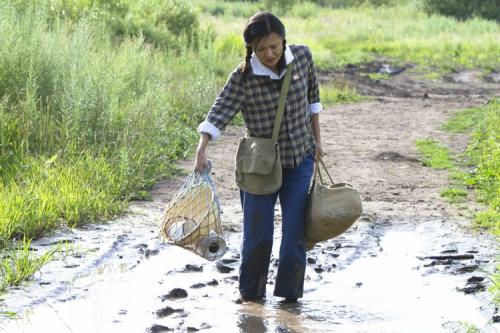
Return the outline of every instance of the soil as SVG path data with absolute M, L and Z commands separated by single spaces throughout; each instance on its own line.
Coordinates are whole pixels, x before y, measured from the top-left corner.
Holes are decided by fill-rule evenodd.
M 154 187 L 152 201 L 131 203 L 128 214 L 109 223 L 62 231 L 33 243 L 33 250 L 44 251 L 60 241 L 66 240 L 65 255 L 44 267 L 31 283 L 3 294 L 0 328 L 7 332 L 249 332 L 467 332 L 474 328 L 481 332 L 499 332 L 498 313 L 488 289 L 492 284 L 488 277 L 494 270 L 497 244 L 493 237 L 471 228 L 470 216 L 481 207 L 471 201 L 459 206 L 448 204 L 438 193 L 449 184 L 447 171 L 430 169 L 424 166 L 414 144 L 417 139 L 433 138 L 445 143 L 456 153 L 463 151 L 469 139 L 464 135 L 452 135 L 441 130 L 440 126 L 458 110 L 481 105 L 500 94 L 500 84 L 494 75 L 483 78 L 475 71 L 457 73 L 442 80 L 426 81 L 408 65 L 394 68 L 380 61 L 360 67 L 350 66 L 343 72 L 321 72 L 320 81 L 346 80 L 368 98 L 363 102 L 326 108 L 320 117 L 326 165 L 336 180 L 350 183 L 360 191 L 365 212 L 351 229 L 339 237 L 317 244 L 308 254 L 304 298 L 297 303 L 284 303 L 272 296 L 280 234 L 280 213 L 277 205 L 276 231 L 267 297 L 263 302 L 236 302 L 241 228 L 241 213 L 238 191 L 233 182 L 233 157 L 237 143 L 243 132 L 242 127 L 230 126 L 219 140 L 210 145 L 207 153 L 212 162 L 212 176 L 222 208 L 222 219 L 228 251 L 221 261 L 210 262 L 177 246 L 164 243 L 158 236 L 159 221 L 165 207 L 192 168 L 192 160 L 183 161 L 178 166 L 185 172 Z M 388 80 L 374 81 L 365 73 L 388 73 Z

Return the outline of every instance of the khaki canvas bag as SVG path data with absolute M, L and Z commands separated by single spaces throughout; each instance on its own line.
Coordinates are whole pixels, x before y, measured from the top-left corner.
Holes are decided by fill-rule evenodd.
M 241 190 L 254 194 L 261 195 L 272 194 L 280 189 L 282 181 L 282 169 L 280 159 L 279 145 L 277 140 L 280 128 L 290 81 L 290 77 L 291 69 L 288 65 L 280 95 L 279 104 L 273 130 L 272 138 L 261 138 L 245 136 L 240 140 L 236 155 L 235 182 Z
M 349 184 L 345 183 L 334 183 L 333 180 L 323 162 L 320 158 L 316 161 L 313 182 L 309 195 L 306 211 L 306 237 L 307 247 L 311 248 L 315 243 L 333 238 L 347 231 L 362 214 L 362 203 L 358 191 Z M 330 184 L 326 183 L 322 174 L 321 167 L 328 176 Z

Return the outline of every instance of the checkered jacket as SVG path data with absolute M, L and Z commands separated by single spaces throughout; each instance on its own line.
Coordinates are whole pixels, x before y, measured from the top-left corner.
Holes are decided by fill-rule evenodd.
M 224 87 L 219 94 L 205 119 L 222 131 L 238 111 L 242 112 L 248 136 L 271 138 L 280 95 L 283 78 L 279 80 L 273 80 L 267 76 L 258 76 L 249 71 L 246 78 L 240 69 L 235 69 L 230 75 Z M 278 139 L 282 166 L 286 168 L 296 167 L 310 153 L 314 152 L 315 144 L 307 105 L 319 102 L 319 90 L 311 53 L 308 47 L 303 45 L 289 45 L 294 57 L 291 63 L 291 79 Z

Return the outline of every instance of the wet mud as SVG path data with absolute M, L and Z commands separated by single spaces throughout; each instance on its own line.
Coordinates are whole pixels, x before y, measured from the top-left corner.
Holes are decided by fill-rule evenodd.
M 364 208 L 362 216 L 349 231 L 331 240 L 317 244 L 308 253 L 305 274 L 304 297 L 296 303 L 287 303 L 273 296 L 278 262 L 281 214 L 277 204 L 275 233 L 264 301 L 255 302 L 237 302 L 242 222 L 238 191 L 233 182 L 233 155 L 243 130 L 238 127 L 229 127 L 222 138 L 209 147 L 207 154 L 212 161 L 212 175 L 222 208 L 222 219 L 228 251 L 220 261 L 210 262 L 182 248 L 164 243 L 158 236 L 161 214 L 191 168 L 192 161 L 180 162 L 180 168 L 185 172 L 172 180 L 158 184 L 152 191 L 153 201 L 131 203 L 129 213 L 108 223 L 57 232 L 32 244 L 33 250 L 41 253 L 64 240 L 63 253 L 37 273 L 30 283 L 1 295 L 0 332 L 123 332 L 371 332 L 467 332 L 472 326 L 485 333 L 500 331 L 499 316 L 488 290 L 492 283 L 488 277 L 495 268 L 498 242 L 489 235 L 471 229 L 469 217 L 479 206 L 471 202 L 461 208 L 447 204 L 439 195 L 439 190 L 448 185 L 447 172 L 424 168 L 413 144 L 416 139 L 432 137 L 446 143 L 458 153 L 465 148 L 467 137 L 441 132 L 440 127 L 456 110 L 480 105 L 493 96 L 499 96 L 500 84 L 493 82 L 452 83 L 444 82 L 430 90 L 404 78 L 409 69 L 380 66 L 377 70 L 390 71 L 391 79 L 384 83 L 356 81 L 359 89 L 377 97 L 360 103 L 329 108 L 321 115 L 323 147 L 326 152 L 325 162 L 335 180 L 353 184 L 361 192 Z M 396 86 L 407 93 L 402 94 L 386 85 Z M 412 89 L 399 84 L 398 80 L 405 80 Z

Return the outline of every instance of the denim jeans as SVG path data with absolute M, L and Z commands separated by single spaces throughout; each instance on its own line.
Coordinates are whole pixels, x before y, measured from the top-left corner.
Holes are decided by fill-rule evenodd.
M 279 194 L 282 213 L 282 236 L 279 255 L 279 262 L 274 292 L 275 296 L 290 298 L 300 298 L 303 294 L 303 290 L 306 259 L 304 224 L 304 212 L 315 159 L 312 155 L 308 155 L 302 163 L 295 168 L 283 168 L 283 180 L 280 190 L 270 195 L 256 195 L 240 190 L 240 197 L 243 210 L 243 221 L 244 225 L 242 251 L 242 257 L 239 280 L 239 291 L 242 296 L 248 298 L 259 298 L 265 296 L 267 279 L 273 242 L 274 224 L 274 208 Z

